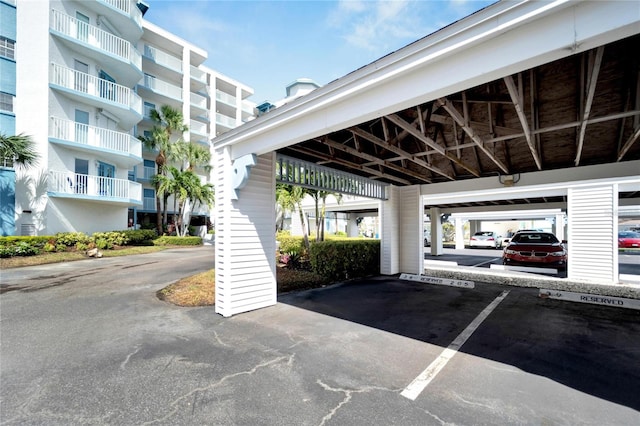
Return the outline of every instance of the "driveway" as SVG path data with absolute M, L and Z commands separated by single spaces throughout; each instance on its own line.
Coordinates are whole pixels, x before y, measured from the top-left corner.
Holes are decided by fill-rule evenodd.
M 65 265 L 2 271 L 2 282 L 19 287 L 0 295 L 0 424 L 137 424 L 290 425 L 569 424 L 618 425 L 640 424 L 640 340 L 640 312 L 537 298 L 536 290 L 477 283 L 476 289 L 448 288 L 382 277 L 280 296 L 278 305 L 225 319 L 215 314 L 212 307 L 180 308 L 159 301 L 154 293 L 178 276 L 210 268 L 214 257 L 210 247 L 149 254 L 135 259 L 101 259 Z M 412 385 L 435 360 L 447 360 L 422 389 Z M 492 305 L 492 309 L 470 334 L 470 326 Z M 466 333 L 467 340 L 457 350 L 454 344 Z

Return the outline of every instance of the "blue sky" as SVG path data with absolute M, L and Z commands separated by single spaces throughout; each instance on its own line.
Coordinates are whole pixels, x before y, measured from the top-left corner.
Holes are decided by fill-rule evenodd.
M 221 1 L 215 0 L 146 0 L 150 7 L 145 17 L 149 21 L 206 50 L 209 55 L 206 65 L 253 88 L 255 94 L 250 99 L 257 103 L 267 100 L 274 102 L 286 96 L 285 87 L 298 78 L 309 78 L 324 85 L 482 8 L 494 2 L 483 0 L 386 0 L 298 1 L 288 0 Z

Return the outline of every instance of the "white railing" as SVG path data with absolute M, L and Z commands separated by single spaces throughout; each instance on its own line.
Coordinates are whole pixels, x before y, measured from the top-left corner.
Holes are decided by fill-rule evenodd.
M 224 102 L 229 105 L 236 106 L 236 97 L 226 93 L 219 90 L 216 90 L 216 100 L 218 100 Z
M 178 100 L 182 100 L 182 89 L 179 87 L 162 80 L 156 78 L 145 74 L 143 81 L 143 86 L 155 92 Z
M 84 22 L 79 21 L 73 17 L 54 9 L 51 14 L 51 29 L 58 32 L 99 49 L 103 51 L 119 57 L 126 61 L 130 61 L 139 71 L 142 66 L 142 60 L 141 55 L 130 42 Z
M 154 167 L 143 167 L 143 178 L 148 180 L 152 179 L 155 174 L 156 176 L 156 168 Z
M 80 174 L 74 173 L 67 171 L 49 171 L 48 189 L 52 192 L 70 194 L 91 196 L 103 198 L 107 198 L 131 200 L 141 200 L 142 188 L 141 184 L 124 179 L 110 178 L 92 175 Z
M 189 130 L 193 133 L 196 133 L 201 135 L 208 136 L 207 127 L 208 126 L 204 123 L 199 122 L 194 120 L 190 120 Z
M 191 78 L 206 84 L 207 81 L 206 76 L 206 72 L 194 66 L 190 66 L 190 70 Z
M 152 211 L 156 209 L 156 202 L 155 198 L 148 197 L 144 197 L 143 202 L 143 209 L 146 210 L 152 210 Z
M 148 58 L 161 65 L 171 69 L 177 72 L 182 73 L 182 61 L 178 58 L 161 50 L 147 44 L 144 44 L 144 56 Z
M 133 0 L 97 0 L 100 2 L 107 4 L 112 7 L 120 10 L 125 14 L 133 18 L 136 23 L 141 26 L 142 20 L 142 12 L 138 8 L 136 4 L 137 2 Z
M 124 154 L 141 157 L 142 153 L 141 141 L 126 133 L 113 131 L 108 129 L 91 126 L 69 120 L 53 117 L 51 117 L 49 132 L 49 137 L 95 147 L 102 149 L 120 152 Z
M 233 118 L 231 118 L 219 113 L 216 113 L 216 123 L 225 126 L 225 127 L 234 128 L 236 127 L 236 120 Z
M 191 105 L 202 109 L 207 109 L 207 100 L 205 97 L 195 93 L 190 93 L 191 99 Z
M 50 83 L 56 85 L 78 92 L 93 96 L 119 104 L 140 114 L 142 113 L 142 99 L 134 92 L 128 88 L 100 78 L 55 64 L 51 62 L 51 68 Z

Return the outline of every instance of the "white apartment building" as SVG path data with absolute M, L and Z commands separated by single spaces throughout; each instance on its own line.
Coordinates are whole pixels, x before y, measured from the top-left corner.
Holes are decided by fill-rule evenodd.
M 183 139 L 208 146 L 211 138 L 250 119 L 254 110 L 246 98 L 252 94 L 252 89 L 203 66 L 207 52 L 142 19 L 149 6 L 135 0 L 30 1 L 18 0 L 16 4 L 16 22 L 18 46 L 16 56 L 15 132 L 30 135 L 37 144 L 40 160 L 39 168 L 26 172 L 17 171 L 15 218 L 15 235 L 42 235 L 72 231 L 92 232 L 126 229 L 131 218 L 135 221 L 155 211 L 155 204 L 147 201 L 156 197 L 149 179 L 155 172 L 155 153 L 146 150 L 137 137 L 152 128 L 149 110 L 167 104 L 181 111 L 189 128 Z M 202 170 L 202 182 L 209 182 L 210 175 Z M 194 213 L 207 216 L 209 212 L 202 210 Z

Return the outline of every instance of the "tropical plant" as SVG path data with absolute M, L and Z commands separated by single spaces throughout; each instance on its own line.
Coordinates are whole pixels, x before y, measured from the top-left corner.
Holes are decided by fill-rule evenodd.
M 39 158 L 35 148 L 35 144 L 31 137 L 27 135 L 21 134 L 13 136 L 7 136 L 3 134 L 0 134 L 0 160 L 2 165 L 7 164 L 11 164 L 20 168 L 31 168 L 37 166 Z
M 283 211 L 292 211 L 296 209 L 298 210 L 301 224 L 303 231 L 303 237 L 306 250 L 308 254 L 310 247 L 308 226 L 305 220 L 304 213 L 302 209 L 302 201 L 309 190 L 302 187 L 285 184 L 278 184 L 276 190 L 276 201 L 278 205 Z
M 169 157 L 173 156 L 172 150 L 173 144 L 182 141 L 182 134 L 188 130 L 188 126 L 184 123 L 184 119 L 182 113 L 169 105 L 162 105 L 159 111 L 153 108 L 150 112 L 150 118 L 155 123 L 149 136 L 138 136 L 146 148 L 158 151 L 155 160 L 157 168 L 157 175 L 163 176 L 166 174 L 165 167 Z M 153 179 L 156 184 L 156 202 L 157 220 L 156 224 L 159 235 L 163 234 L 163 229 L 167 222 L 167 203 L 170 193 L 166 193 L 162 204 L 161 201 L 161 195 L 158 190 L 157 184 L 157 180 Z M 174 142 L 174 135 L 178 135 L 178 139 Z

